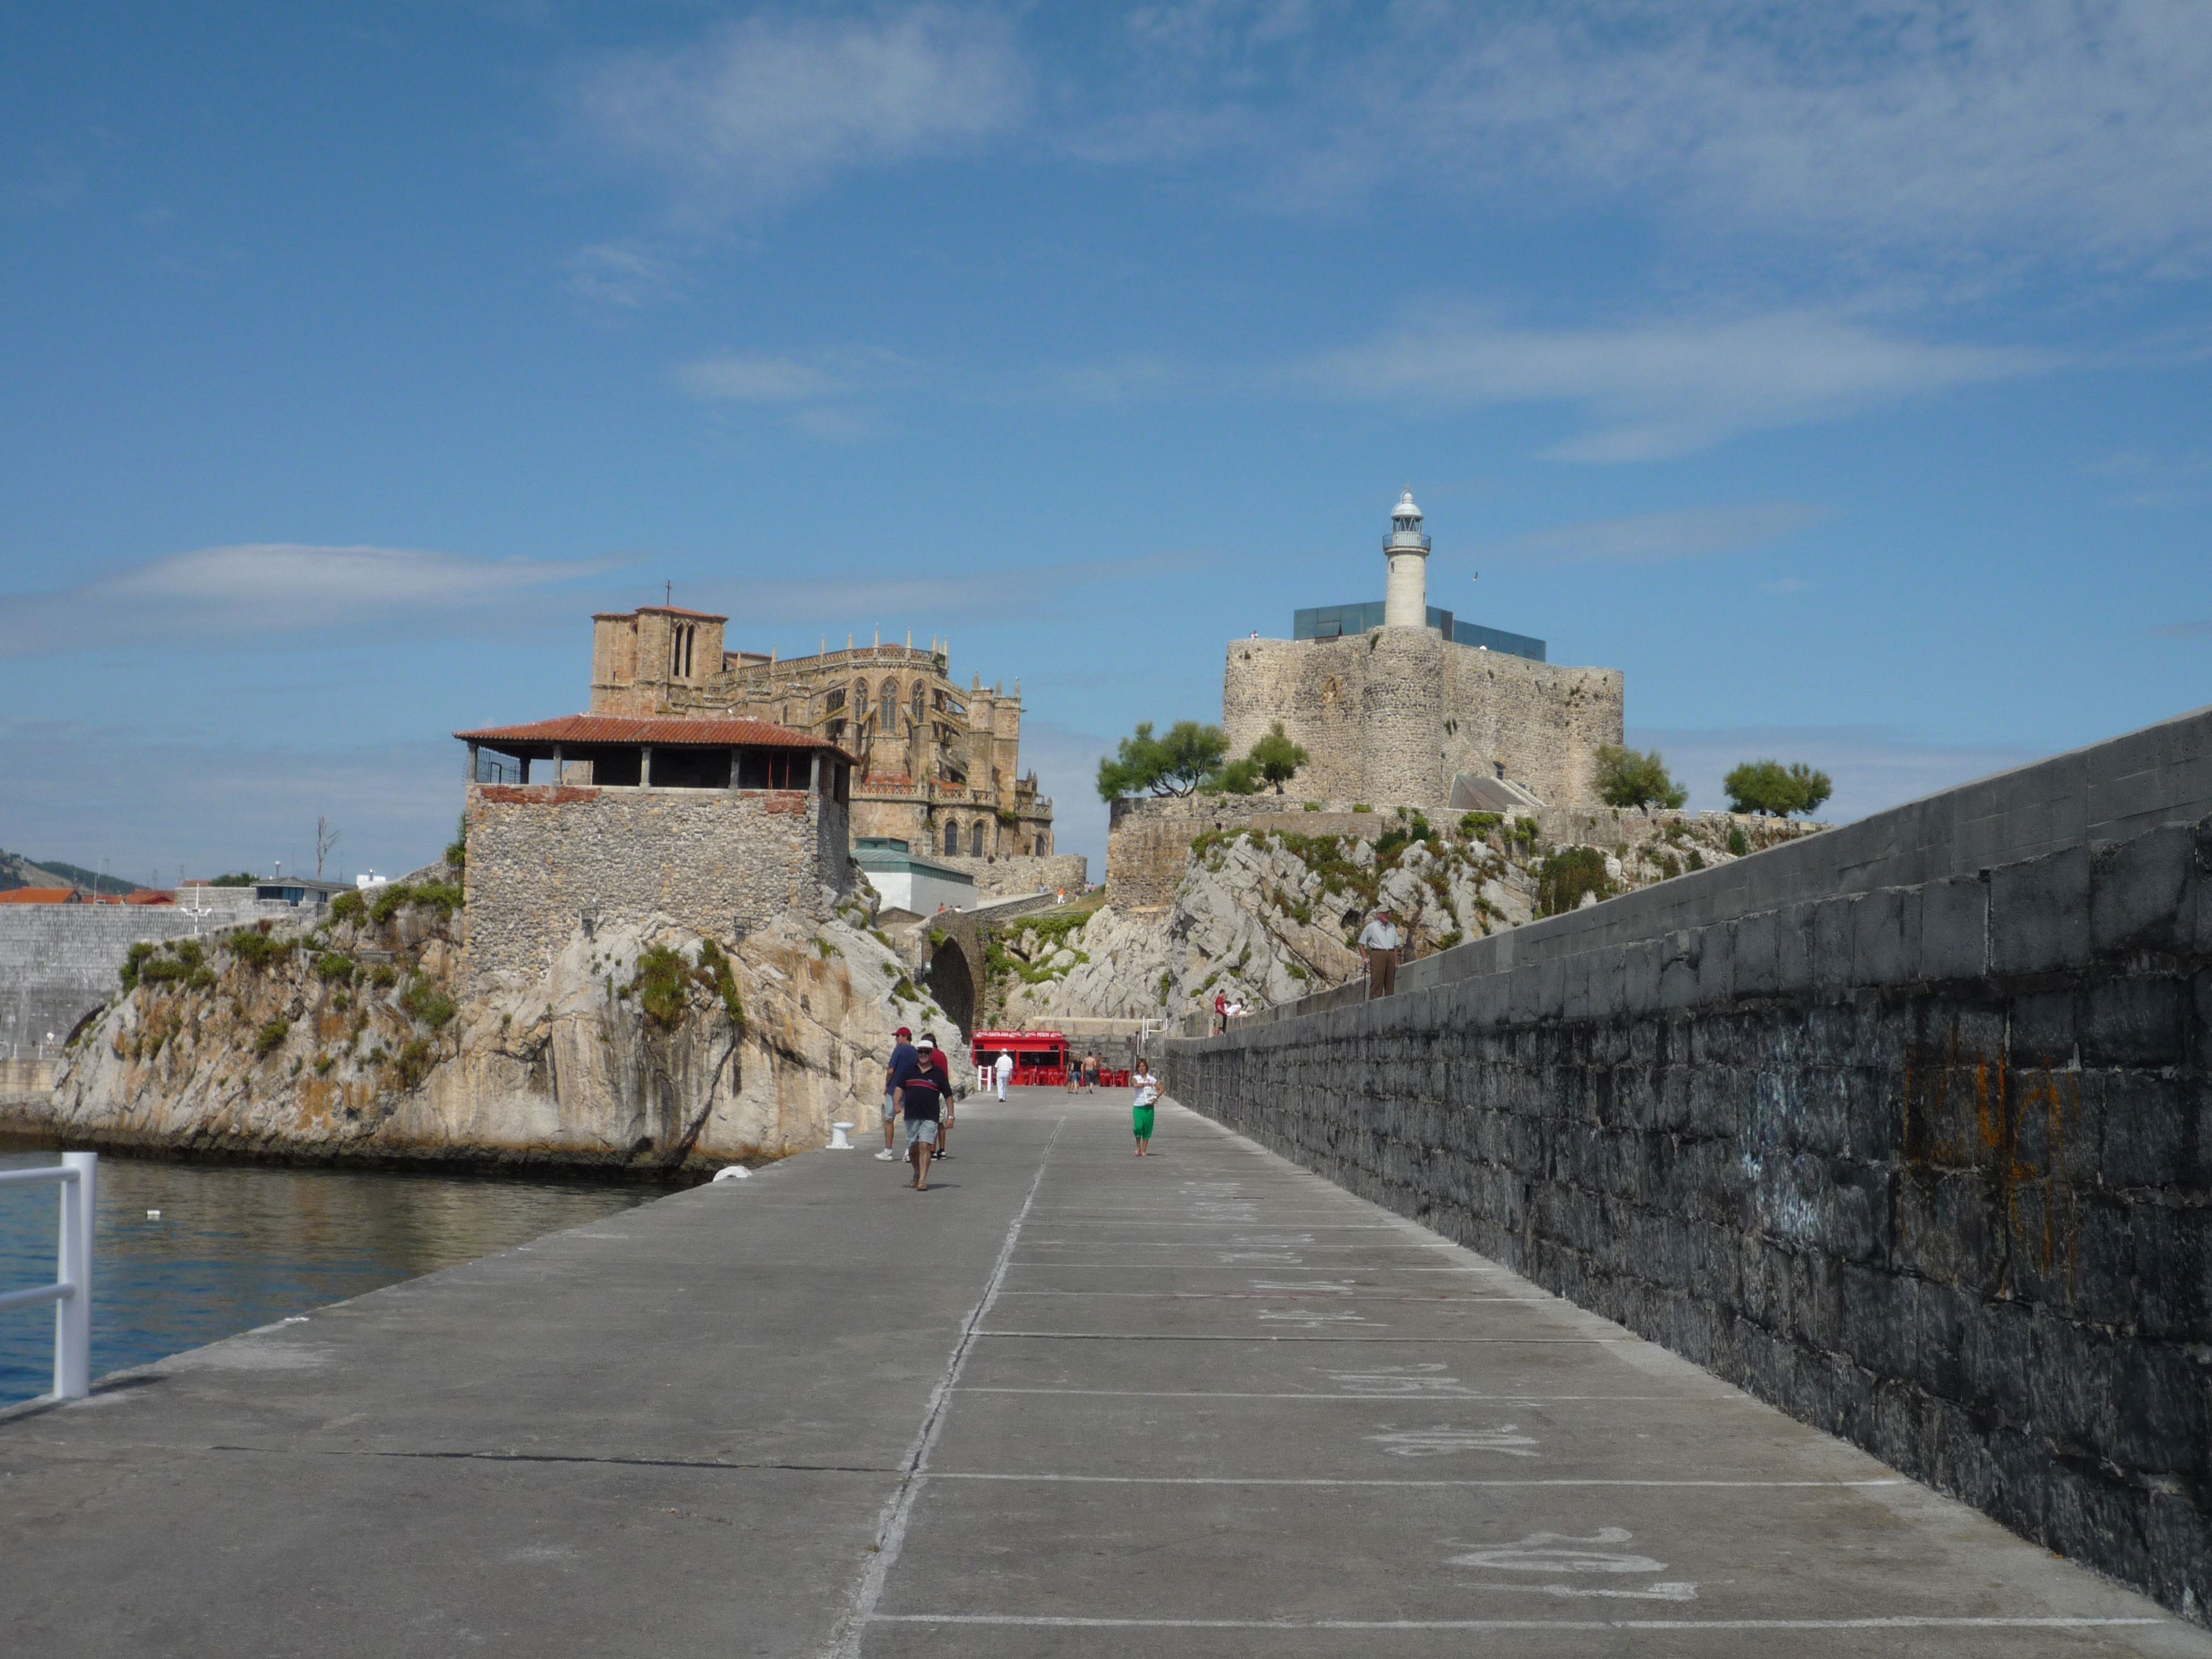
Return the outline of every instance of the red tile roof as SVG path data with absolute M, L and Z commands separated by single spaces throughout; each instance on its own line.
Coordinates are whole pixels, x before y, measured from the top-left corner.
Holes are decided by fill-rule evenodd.
M 825 750 L 843 756 L 845 751 L 824 740 L 768 722 L 750 719 L 666 718 L 585 714 L 527 724 L 457 732 L 459 739 L 494 745 L 515 743 L 577 744 L 638 744 L 680 747 L 785 747 Z
M 50 888 L 24 887 L 0 892 L 0 904 L 58 904 L 84 902 L 77 896 L 75 889 L 68 887 Z

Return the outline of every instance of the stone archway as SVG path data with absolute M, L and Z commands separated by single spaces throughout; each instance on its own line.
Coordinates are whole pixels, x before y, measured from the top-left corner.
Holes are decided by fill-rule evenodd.
M 930 925 L 928 966 L 922 981 L 936 1001 L 957 1026 L 963 1038 L 972 1036 L 977 1011 L 977 988 L 981 981 L 980 971 L 981 954 L 972 921 L 963 916 L 954 919 L 939 919 Z

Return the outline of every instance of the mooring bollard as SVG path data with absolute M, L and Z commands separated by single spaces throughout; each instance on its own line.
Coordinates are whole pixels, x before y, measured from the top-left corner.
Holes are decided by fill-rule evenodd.
M 853 1145 L 848 1138 L 848 1132 L 856 1127 L 854 1123 L 848 1121 L 832 1122 L 833 1137 L 823 1150 L 854 1150 Z

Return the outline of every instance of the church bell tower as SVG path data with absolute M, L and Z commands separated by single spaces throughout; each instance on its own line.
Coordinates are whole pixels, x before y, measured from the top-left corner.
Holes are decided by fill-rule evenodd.
M 1425 628 L 1428 619 L 1425 568 L 1431 542 L 1423 528 L 1423 516 L 1407 489 L 1392 513 L 1392 531 L 1384 545 L 1388 568 L 1383 627 Z

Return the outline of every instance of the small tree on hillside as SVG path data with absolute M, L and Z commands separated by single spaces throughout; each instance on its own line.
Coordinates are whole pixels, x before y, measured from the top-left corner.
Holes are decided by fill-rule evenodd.
M 1796 812 L 1811 813 L 1832 796 L 1832 785 L 1828 775 L 1797 762 L 1786 767 L 1771 758 L 1741 763 L 1723 780 L 1732 811 L 1785 817 Z
M 1601 745 L 1595 754 L 1596 785 L 1601 799 L 1608 805 L 1623 808 L 1660 807 L 1676 810 L 1686 804 L 1688 791 L 1671 778 L 1659 750 L 1643 752 L 1619 745 Z
M 1164 738 L 1155 736 L 1152 722 L 1139 723 L 1131 737 L 1121 740 L 1116 757 L 1101 758 L 1096 782 L 1100 797 L 1109 802 L 1146 793 L 1158 796 L 1188 796 L 1220 769 L 1225 753 L 1225 740 L 1219 727 L 1185 720 L 1176 723 Z
M 1249 763 L 1256 769 L 1259 779 L 1273 786 L 1276 793 L 1283 793 L 1283 787 L 1309 760 L 1308 751 L 1288 738 L 1282 721 L 1274 721 L 1268 733 L 1255 743 L 1249 752 Z

